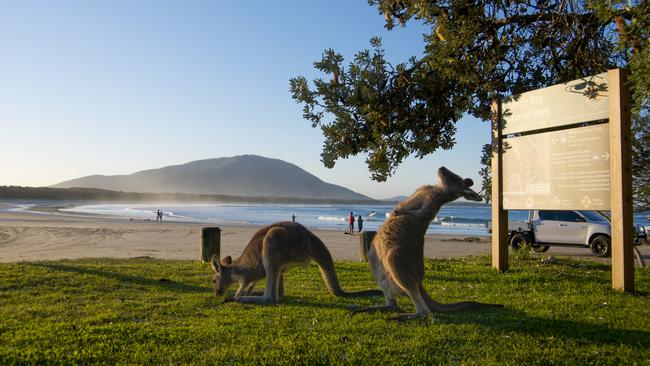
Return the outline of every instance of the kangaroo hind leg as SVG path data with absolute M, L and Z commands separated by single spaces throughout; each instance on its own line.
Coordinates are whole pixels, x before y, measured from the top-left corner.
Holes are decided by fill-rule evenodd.
M 274 270 L 271 268 L 266 268 L 266 284 L 264 292 L 261 296 L 241 296 L 235 299 L 236 301 L 241 303 L 262 304 L 268 304 L 277 303 L 278 299 L 278 291 L 277 287 L 279 275 L 279 271 Z
M 390 320 L 405 321 L 403 320 L 422 319 L 428 317 L 431 313 L 424 296 L 421 292 L 421 285 L 423 274 L 419 267 L 412 264 L 405 256 L 401 256 L 397 253 L 390 253 L 385 260 L 385 265 L 395 284 L 400 287 L 405 294 L 411 299 L 416 309 L 415 313 L 404 313 L 390 318 Z
M 391 312 L 401 312 L 401 311 L 395 297 L 403 292 L 392 280 L 387 274 L 386 270 L 382 262 L 376 254 L 374 248 L 372 248 L 368 254 L 368 260 L 374 277 L 382 291 L 386 301 L 385 305 L 375 306 L 371 306 L 358 309 L 352 311 L 353 314 L 360 313 Z
M 280 279 L 282 275 L 282 254 L 278 252 L 276 248 L 278 244 L 278 235 L 284 229 L 278 228 L 272 228 L 266 234 L 262 243 L 262 260 L 265 271 L 266 277 L 264 294 L 261 296 L 243 296 L 237 299 L 238 302 L 246 303 L 265 304 L 277 303 L 279 299 L 278 290 Z

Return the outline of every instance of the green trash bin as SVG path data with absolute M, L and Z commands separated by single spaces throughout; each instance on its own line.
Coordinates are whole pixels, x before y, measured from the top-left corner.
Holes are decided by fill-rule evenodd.
M 370 248 L 372 241 L 376 235 L 376 231 L 363 231 L 360 233 L 359 240 L 360 240 L 359 255 L 361 261 L 367 261 L 367 254 Z

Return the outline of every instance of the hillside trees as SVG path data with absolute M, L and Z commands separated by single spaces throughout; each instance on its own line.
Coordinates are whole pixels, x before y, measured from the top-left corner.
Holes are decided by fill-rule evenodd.
M 385 27 L 407 26 L 409 22 L 421 22 L 430 30 L 423 38 L 423 54 L 396 64 L 388 62 L 379 37 L 371 40 L 371 49 L 358 52 L 347 65 L 343 56 L 329 48 L 313 66 L 324 75 L 310 82 L 302 75 L 289 80 L 293 100 L 303 105 L 303 117 L 322 130 L 325 139 L 321 156 L 325 166 L 333 167 L 337 159 L 359 154 L 367 155 L 366 161 L 374 180 L 383 181 L 392 175 L 404 158 L 410 155 L 420 157 L 454 146 L 455 124 L 462 116 L 469 114 L 484 120 L 489 119 L 490 100 L 602 72 L 612 68 L 625 67 L 631 71 L 629 79 L 636 113 L 647 106 L 650 87 L 650 55 L 647 47 L 650 24 L 650 6 L 647 1 L 623 1 L 483 0 L 434 1 L 426 0 L 368 0 L 385 19 Z

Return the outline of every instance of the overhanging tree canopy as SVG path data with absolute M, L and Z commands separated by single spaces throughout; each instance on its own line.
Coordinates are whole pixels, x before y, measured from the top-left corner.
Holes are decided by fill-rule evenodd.
M 605 71 L 610 68 L 627 67 L 631 72 L 630 81 L 637 110 L 647 107 L 650 87 L 650 55 L 647 46 L 650 29 L 650 5 L 644 1 L 480 1 L 368 0 L 385 17 L 387 29 L 416 20 L 430 27 L 430 32 L 424 35 L 424 55 L 395 65 L 386 61 L 380 38 L 371 39 L 372 50 L 359 51 L 346 66 L 343 56 L 331 49 L 325 51 L 321 59 L 313 65 L 326 76 L 309 82 L 302 76 L 291 78 L 290 83 L 293 100 L 304 105 L 303 115 L 315 127 L 321 127 L 325 138 L 321 160 L 328 167 L 333 167 L 337 159 L 364 153 L 368 155 L 367 163 L 373 179 L 383 181 L 392 175 L 404 158 L 412 154 L 420 158 L 439 149 L 449 149 L 454 145 L 455 123 L 467 113 L 482 119 L 489 119 L 490 101 L 499 96 L 507 96 Z

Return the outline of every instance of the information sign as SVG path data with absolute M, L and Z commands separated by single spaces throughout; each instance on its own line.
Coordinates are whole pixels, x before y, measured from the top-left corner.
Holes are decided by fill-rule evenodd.
M 503 155 L 503 209 L 517 209 L 610 210 L 609 125 L 605 123 L 591 126 L 528 135 L 506 139 Z

